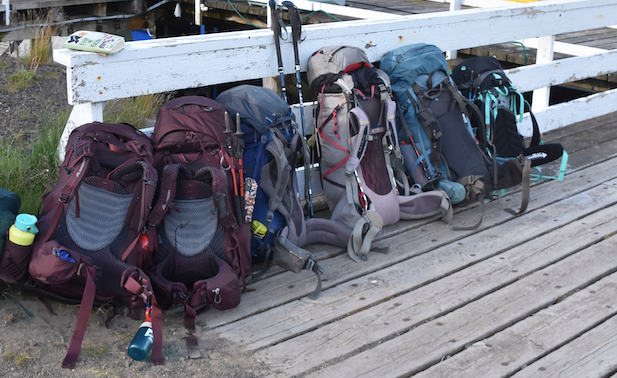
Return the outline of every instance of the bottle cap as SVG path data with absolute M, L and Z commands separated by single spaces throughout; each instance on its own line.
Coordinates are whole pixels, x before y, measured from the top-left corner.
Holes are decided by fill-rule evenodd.
M 33 215 L 27 214 L 18 214 L 15 220 L 15 227 L 24 232 L 28 232 L 36 235 L 39 231 L 35 225 L 37 221 L 37 217 Z
M 262 223 L 256 220 L 253 220 L 251 226 L 252 233 L 261 238 L 262 238 L 266 235 L 267 231 L 267 230 L 266 226 Z

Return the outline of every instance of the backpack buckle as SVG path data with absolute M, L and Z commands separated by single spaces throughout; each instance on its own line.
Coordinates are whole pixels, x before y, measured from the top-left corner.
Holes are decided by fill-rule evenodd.
M 148 179 L 145 173 L 144 173 L 141 178 L 145 183 L 147 185 L 156 186 L 156 184 L 155 182 Z
M 322 266 L 317 262 L 311 258 L 307 259 L 304 269 L 311 271 L 315 271 L 314 270 L 315 267 L 319 273 L 319 274 L 323 274 L 324 270 Z

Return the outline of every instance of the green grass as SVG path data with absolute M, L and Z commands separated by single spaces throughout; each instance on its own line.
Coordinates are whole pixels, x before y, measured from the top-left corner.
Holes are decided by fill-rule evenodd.
M 60 164 L 57 159 L 56 153 L 60 138 L 69 117 L 69 112 L 60 114 L 57 118 L 44 123 L 42 130 L 30 144 L 20 143 L 26 135 L 17 133 L 11 136 L 10 140 L 0 139 L 0 186 L 16 193 L 22 198 L 20 213 L 38 214 L 41 198 L 44 193 L 55 185 L 58 175 L 58 168 Z M 162 95 L 150 95 L 115 101 L 111 106 L 107 106 L 104 113 L 105 122 L 112 123 L 127 122 L 139 128 L 146 126 L 146 118 L 154 118 L 166 97 Z
M 92 368 L 87 371 L 91 373 L 97 378 L 120 378 L 121 376 L 116 372 L 112 370 L 101 368 Z
M 9 351 L 5 353 L 4 352 L 3 359 L 6 361 L 12 362 L 14 364 L 18 367 L 22 366 L 31 358 L 26 351 L 20 353 L 18 352 L 13 351 Z
M 147 119 L 151 119 L 155 118 L 161 105 L 166 101 L 166 96 L 162 94 L 153 94 L 131 98 L 109 101 L 105 107 L 104 116 L 104 121 L 108 123 L 128 123 L 140 129 L 146 127 Z
M 82 350 L 85 355 L 92 357 L 99 357 L 109 352 L 110 348 L 105 344 L 99 341 L 89 340 L 85 340 L 82 346 Z
M 7 82 L 2 88 L 8 92 L 14 92 L 18 90 L 27 88 L 39 78 L 39 76 L 32 72 L 27 70 L 22 70 L 8 77 Z
M 62 131 L 68 118 L 68 113 L 61 115 L 53 121 L 44 125 L 43 130 L 33 142 L 27 147 L 21 147 L 19 142 L 20 134 L 14 135 L 11 140 L 0 140 L 0 186 L 20 195 L 22 202 L 21 213 L 37 214 L 41 196 L 50 182 L 54 183 L 57 178 L 57 170 L 58 162 L 56 156 L 56 151 Z

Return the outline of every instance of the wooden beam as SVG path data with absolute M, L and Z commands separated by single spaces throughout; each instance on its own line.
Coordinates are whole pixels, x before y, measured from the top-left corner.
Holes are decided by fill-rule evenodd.
M 278 73 L 271 29 L 163 39 L 150 41 L 128 42 L 123 52 L 109 56 L 65 50 L 54 50 L 54 60 L 68 67 L 69 93 L 68 100 L 70 104 L 104 101 L 112 99 L 164 92 L 181 88 L 190 88 L 274 76 Z M 430 41 L 446 51 L 507 41 L 602 27 L 617 23 L 617 4 L 611 0 L 583 0 L 564 3 L 548 2 L 544 5 L 506 9 L 476 9 L 457 12 L 446 12 L 401 17 L 390 21 L 352 21 L 322 25 L 308 25 L 304 27 L 306 38 L 300 45 L 300 61 L 304 70 L 309 56 L 323 46 L 344 44 L 363 48 L 371 61 L 378 61 L 385 52 L 412 43 Z M 287 42 L 282 45 L 286 75 L 294 72 L 292 43 Z M 501 31 L 498 33 L 484 33 L 492 29 Z M 137 72 L 134 68 L 136 63 L 141 67 Z

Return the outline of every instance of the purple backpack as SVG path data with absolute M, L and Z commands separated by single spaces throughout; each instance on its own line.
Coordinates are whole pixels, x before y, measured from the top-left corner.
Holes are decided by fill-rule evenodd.
M 249 248 L 250 224 L 243 221 L 244 206 L 240 197 L 244 184 L 242 177 L 243 169 L 236 154 L 238 143 L 230 117 L 222 106 L 209 98 L 198 96 L 184 96 L 169 101 L 161 108 L 151 138 L 155 147 L 154 164 L 159 173 L 158 196 L 148 220 L 148 229 L 156 233 L 154 245 L 155 257 L 152 268 L 148 270 L 158 302 L 165 311 L 175 305 L 184 306 L 187 332 L 187 344 L 191 358 L 200 357 L 195 334 L 194 320 L 197 308 L 207 305 L 223 310 L 235 307 L 240 303 L 240 295 L 252 268 Z
M 42 209 L 37 226 L 39 230 L 33 246 L 29 269 L 35 288 L 69 299 L 79 299 L 81 304 L 72 340 L 62 367 L 73 368 L 78 355 L 93 302 L 120 299 L 139 315 L 146 306 L 151 308 L 154 335 L 153 358 L 154 364 L 163 364 L 162 347 L 161 311 L 154 297 L 149 278 L 142 269 L 148 266 L 152 258 L 152 239 L 146 231 L 146 223 L 156 188 L 157 173 L 153 166 L 152 146 L 148 137 L 129 124 L 108 124 L 96 122 L 80 126 L 72 132 L 67 143 L 65 159 L 60 168 L 59 177 L 53 189 L 44 196 Z

